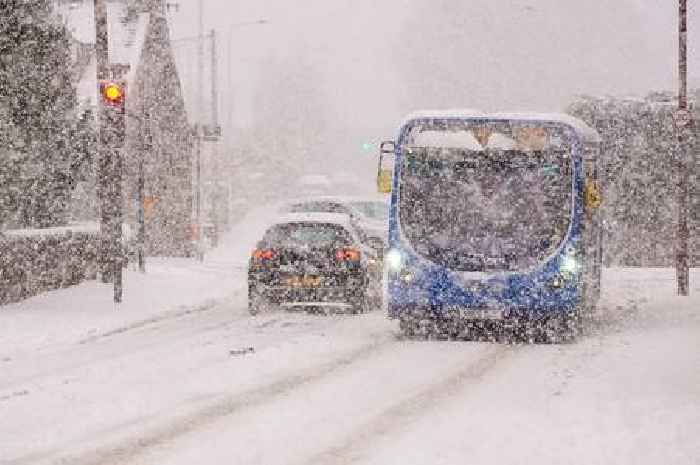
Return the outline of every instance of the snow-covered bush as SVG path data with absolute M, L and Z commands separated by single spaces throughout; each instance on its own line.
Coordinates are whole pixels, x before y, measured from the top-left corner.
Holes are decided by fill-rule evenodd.
M 96 231 L 73 231 L 67 228 L 52 228 L 54 229 L 21 230 L 8 231 L 0 236 L 0 304 L 17 301 L 46 291 L 75 285 L 86 279 L 95 279 L 97 271 L 97 253 L 98 235 Z
M 581 97 L 569 106 L 568 112 L 582 119 L 598 130 L 603 139 L 601 167 L 604 193 L 603 209 L 605 224 L 605 262 L 609 265 L 640 266 L 670 266 L 674 263 L 677 228 L 679 153 L 693 153 L 686 161 L 686 169 L 691 171 L 689 205 L 691 238 L 690 249 L 691 263 L 699 264 L 697 235 L 699 202 L 697 188 L 697 152 L 696 135 L 687 139 L 688 146 L 680 150 L 677 134 L 674 128 L 673 117 L 677 104 L 672 94 L 653 93 L 643 99 L 600 97 Z

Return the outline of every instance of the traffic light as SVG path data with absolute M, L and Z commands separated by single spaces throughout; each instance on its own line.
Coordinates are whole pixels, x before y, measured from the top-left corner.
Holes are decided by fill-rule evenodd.
M 126 83 L 123 81 L 100 81 L 100 94 L 103 104 L 103 123 L 101 128 L 103 132 L 104 141 L 113 147 L 123 147 L 126 136 Z
M 109 105 L 119 107 L 123 106 L 125 99 L 125 86 L 123 83 L 117 82 L 106 81 L 101 83 L 101 92 L 104 102 Z

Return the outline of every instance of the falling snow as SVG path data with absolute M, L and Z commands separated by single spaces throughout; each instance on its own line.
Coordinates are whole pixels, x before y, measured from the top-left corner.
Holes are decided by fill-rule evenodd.
M 700 149 L 700 11 L 695 2 L 643 0 L 564 2 L 557 0 L 389 0 L 373 2 L 256 0 L 0 0 L 0 419 L 0 464 L 360 463 L 364 464 L 543 463 L 695 464 L 700 456 L 700 285 L 700 207 L 698 157 Z M 679 112 L 678 5 L 687 4 L 687 112 Z M 678 263 L 684 216 L 688 232 L 689 296 L 679 295 Z

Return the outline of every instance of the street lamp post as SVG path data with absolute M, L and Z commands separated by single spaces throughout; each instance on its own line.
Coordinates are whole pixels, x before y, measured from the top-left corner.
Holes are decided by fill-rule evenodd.
M 196 244 L 196 255 L 199 260 L 203 260 L 202 223 L 202 173 L 201 160 L 204 141 L 216 142 L 221 137 L 221 130 L 218 121 L 218 102 L 219 97 L 216 82 L 217 67 L 216 34 L 213 29 L 210 34 L 205 35 L 203 31 L 203 1 L 199 0 L 199 32 L 196 36 L 179 38 L 171 41 L 176 43 L 180 42 L 197 41 L 197 65 L 196 118 L 197 122 L 193 127 L 192 133 L 195 145 L 194 192 L 194 211 L 195 215 L 193 229 L 197 233 Z M 203 77 L 204 61 L 204 42 L 207 38 L 211 40 L 211 59 L 212 125 L 205 124 L 204 109 L 204 81 Z M 229 106 L 228 113 L 228 124 L 232 124 L 231 96 L 232 80 L 232 38 L 233 30 L 240 27 L 256 25 L 267 24 L 267 20 L 262 19 L 236 23 L 228 25 L 228 74 L 227 78 Z M 216 159 L 216 147 L 214 146 L 213 158 Z
M 678 143 L 678 173 L 679 177 L 678 198 L 678 223 L 676 261 L 677 291 L 679 296 L 689 296 L 689 250 L 688 243 L 689 239 L 688 218 L 688 195 L 689 173 L 687 165 L 688 151 L 688 146 L 686 138 L 687 132 L 693 125 L 692 113 L 688 111 L 687 90 L 687 0 L 679 0 L 679 21 L 678 25 L 679 45 L 679 82 L 678 109 L 675 119 Z

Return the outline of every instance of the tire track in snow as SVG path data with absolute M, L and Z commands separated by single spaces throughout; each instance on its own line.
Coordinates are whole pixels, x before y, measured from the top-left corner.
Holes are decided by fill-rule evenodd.
M 179 341 L 184 338 L 193 338 L 204 332 L 220 329 L 233 322 L 244 320 L 248 315 L 229 317 L 231 307 L 229 298 L 191 307 L 176 314 L 170 313 L 160 318 L 144 320 L 143 324 L 131 325 L 116 329 L 103 334 L 94 336 L 88 340 L 84 339 L 61 350 L 37 356 L 33 354 L 12 360 L 13 364 L 24 363 L 37 368 L 45 364 L 50 366 L 46 370 L 36 369 L 32 372 L 11 378 L 4 383 L 0 382 L 0 393 L 20 386 L 37 384 L 40 380 L 61 376 L 68 372 L 91 366 L 101 362 L 109 361 Z M 132 336 L 138 330 L 153 327 L 159 323 L 174 324 L 174 328 L 168 328 L 168 332 L 160 332 L 156 340 L 151 339 L 142 341 L 132 340 L 126 345 L 113 342 L 116 338 Z M 210 315 L 217 321 L 196 321 L 194 325 L 183 326 L 179 323 L 202 314 Z M 95 350 L 93 344 L 112 345 L 106 349 Z M 51 361 L 55 359 L 58 363 L 39 362 L 38 359 Z M 225 311 L 224 320 L 216 313 Z M 91 344 L 91 350 L 84 348 L 87 343 Z
M 327 449 L 309 459 L 305 463 L 311 465 L 347 464 L 357 462 L 361 457 L 361 453 L 377 441 L 393 431 L 401 428 L 425 414 L 437 408 L 440 404 L 463 391 L 464 384 L 469 381 L 478 382 L 489 372 L 518 348 L 507 346 L 494 346 L 493 350 L 475 361 L 471 361 L 462 368 L 452 375 L 437 382 L 413 396 L 389 407 L 371 421 L 359 427 L 357 431 L 340 444 Z
M 206 301 L 202 304 L 181 308 L 177 310 L 163 313 L 143 320 L 138 321 L 106 331 L 102 333 L 89 336 L 79 341 L 78 344 L 86 344 L 93 343 L 106 338 L 127 333 L 132 331 L 146 328 L 154 324 L 160 323 L 206 312 L 224 304 L 228 299 L 214 299 Z
M 163 445 L 189 433 L 205 427 L 218 420 L 271 402 L 305 385 L 312 384 L 341 369 L 379 354 L 399 342 L 393 333 L 377 338 L 373 341 L 335 359 L 301 373 L 286 377 L 276 382 L 241 393 L 224 397 L 217 401 L 186 414 L 168 418 L 153 419 L 153 425 L 145 432 L 132 434 L 126 439 L 117 441 L 110 445 L 94 448 L 89 452 L 60 457 L 44 457 L 41 463 L 52 463 L 76 465 L 117 465 L 129 463 L 152 448 Z M 13 465 L 36 463 L 37 457 L 27 457 L 12 462 Z

